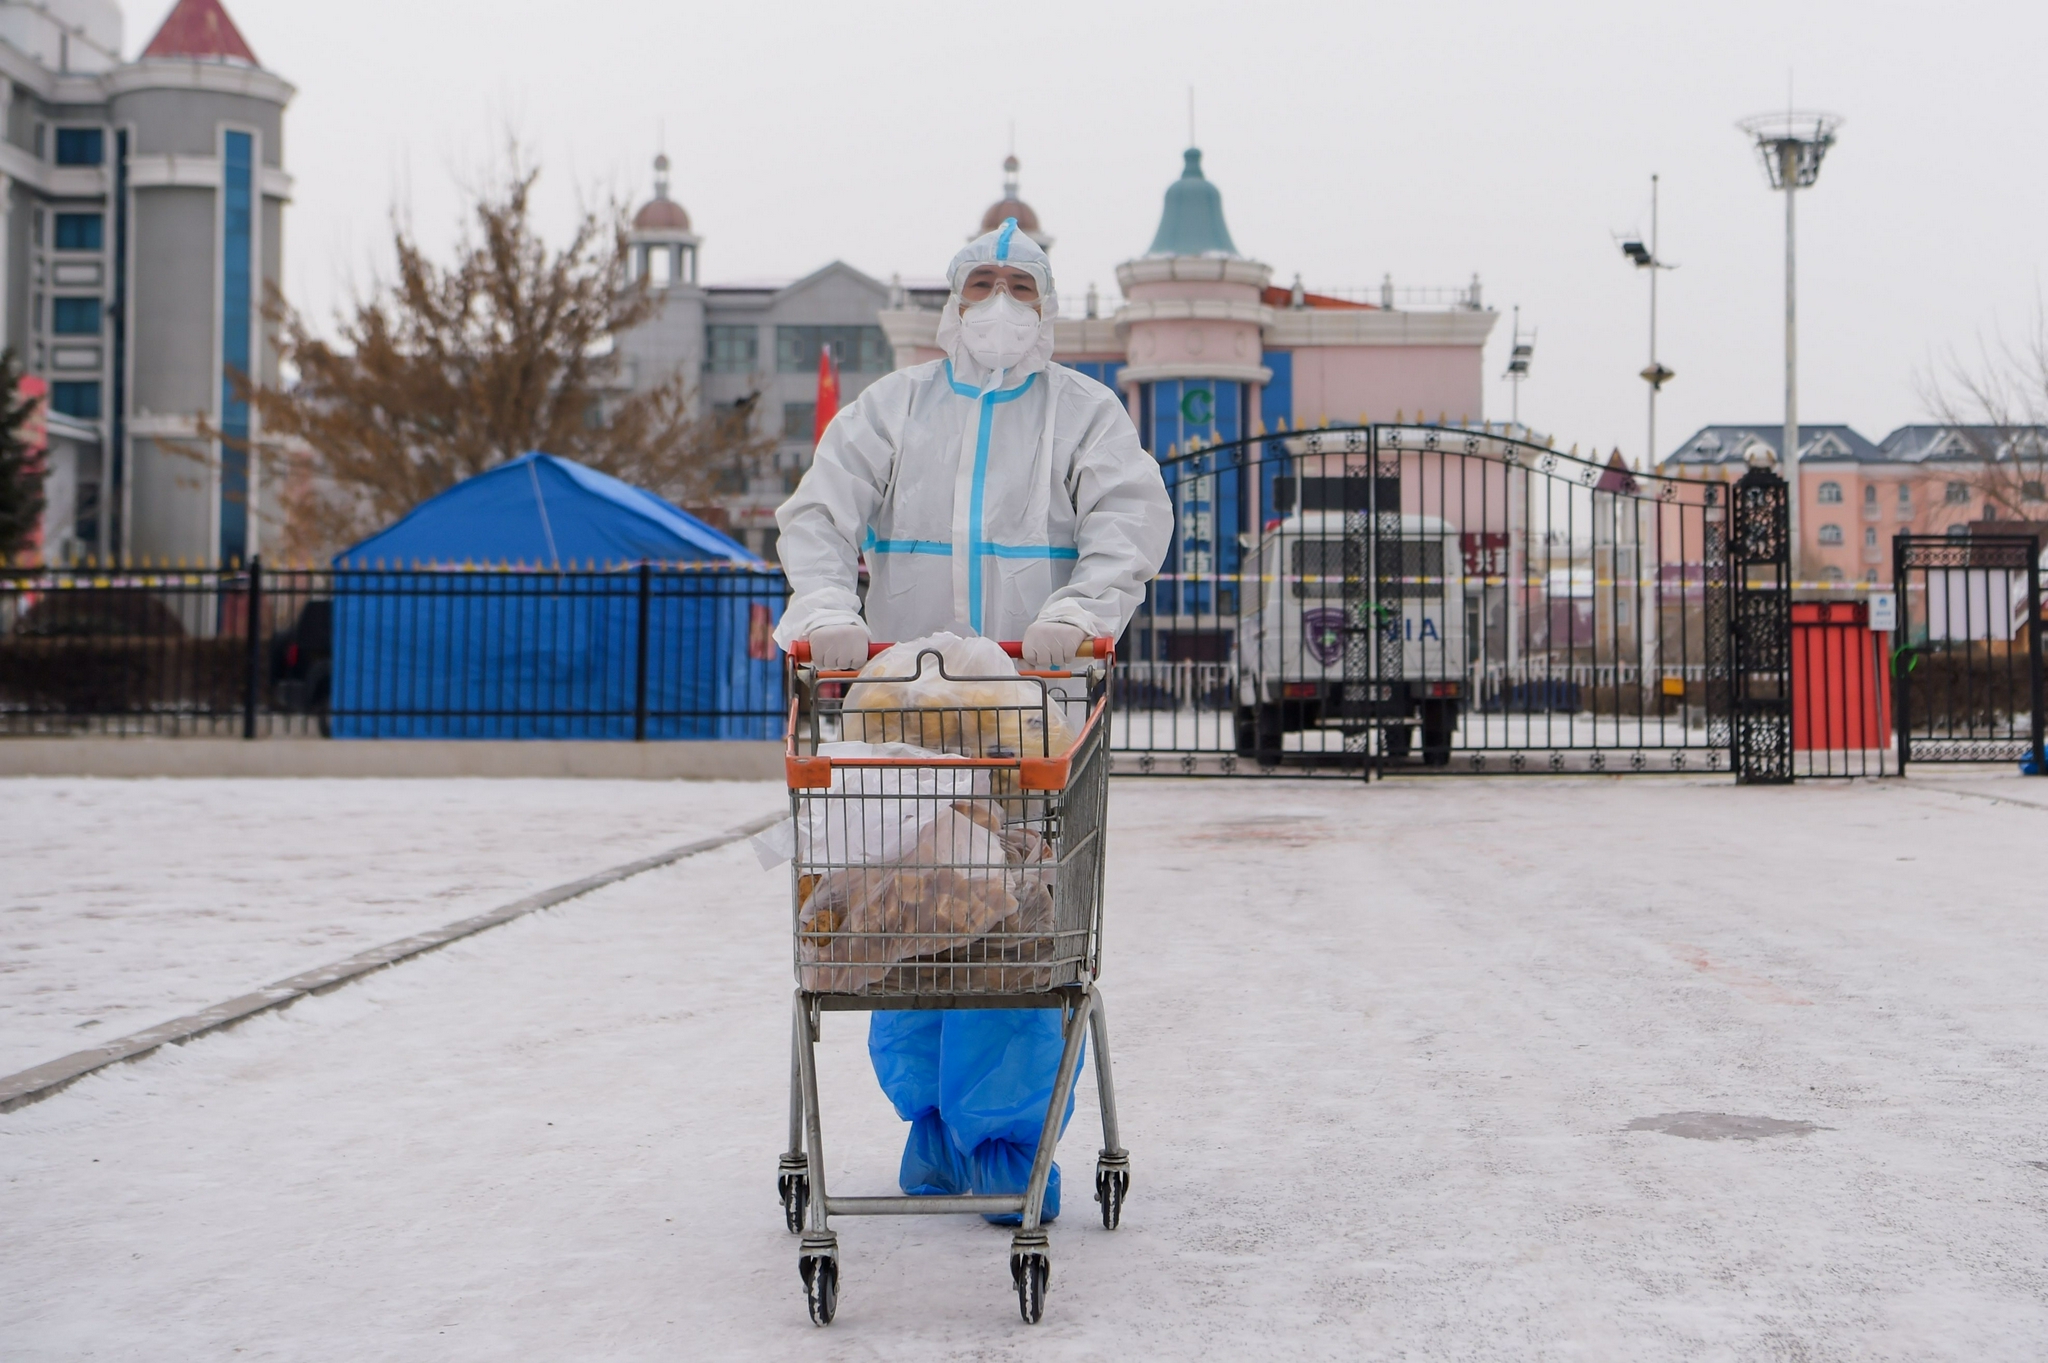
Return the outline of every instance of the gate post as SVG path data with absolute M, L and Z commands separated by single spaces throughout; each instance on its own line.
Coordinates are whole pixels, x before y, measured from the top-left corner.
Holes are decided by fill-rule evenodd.
M 651 565 L 643 559 L 638 568 L 636 602 L 636 664 L 633 738 L 638 743 L 646 740 L 649 619 L 651 584 Z
M 1382 469 L 1379 462 L 1381 426 L 1373 424 L 1363 432 L 1367 472 L 1364 505 L 1354 505 L 1349 495 L 1340 498 L 1343 519 L 1342 564 L 1346 588 L 1341 691 L 1344 708 L 1359 707 L 1353 717 L 1362 716 L 1367 723 L 1356 739 L 1347 731 L 1342 741 L 1348 755 L 1356 741 L 1362 778 L 1370 782 L 1379 763 L 1383 731 L 1376 726 L 1381 682 L 1387 663 L 1379 622 L 1379 581 L 1377 558 L 1383 510 L 1379 503 Z M 1349 456 L 1355 452 L 1359 432 L 1346 431 L 1344 450 L 1345 461 L 1340 486 L 1349 484 Z M 1320 439 L 1311 436 L 1310 451 L 1321 454 Z M 1357 575 L 1356 596 L 1350 595 L 1352 573 Z M 1398 534 L 1398 502 L 1393 509 L 1395 530 Z M 1399 670 L 1398 651 L 1394 656 L 1395 676 Z
M 2048 751 L 2044 751 L 2044 728 L 2048 728 L 2048 715 L 2044 715 L 2044 706 L 2048 706 L 2048 685 L 2044 685 L 2044 667 L 2048 667 L 2043 655 L 2042 604 L 2040 562 L 2043 542 L 2037 534 L 2028 546 L 2027 575 L 2028 647 L 2031 721 L 2030 726 L 2031 774 L 2048 776 Z
M 1890 641 L 1890 655 L 1885 665 L 1893 683 L 1894 719 L 1897 748 L 1898 775 L 1905 776 L 1910 758 L 1910 672 L 1908 648 L 1911 640 L 1907 559 L 1908 534 L 1895 532 L 1892 542 L 1893 575 L 1892 586 L 1895 597 L 1895 629 Z
M 1730 489 L 1710 484 L 1704 489 L 1703 538 L 1702 544 L 1704 608 L 1703 634 L 1704 670 L 1709 764 L 1718 767 L 1721 752 L 1734 752 L 1732 687 L 1730 683 L 1731 610 L 1728 553 L 1728 509 L 1722 494 Z
M 1782 477 L 1758 465 L 1735 485 L 1728 524 L 1728 557 L 1732 607 L 1730 612 L 1731 758 L 1738 784 L 1784 784 L 1792 781 L 1792 733 L 1789 677 L 1791 652 L 1789 490 Z
M 263 674 L 264 655 L 262 645 L 262 574 L 260 553 L 249 558 L 245 602 L 245 633 L 246 637 L 245 682 L 242 722 L 242 738 L 253 741 L 257 735 L 257 719 Z

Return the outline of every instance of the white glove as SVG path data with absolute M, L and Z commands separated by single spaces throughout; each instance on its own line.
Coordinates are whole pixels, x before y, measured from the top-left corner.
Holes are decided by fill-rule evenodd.
M 868 662 L 869 632 L 865 624 L 830 626 L 815 630 L 810 637 L 812 664 L 820 670 L 837 671 L 858 670 Z
M 1023 661 L 1028 668 L 1043 670 L 1062 670 L 1067 668 L 1085 638 L 1084 631 L 1077 626 L 1060 622 L 1037 621 L 1028 627 L 1022 641 Z

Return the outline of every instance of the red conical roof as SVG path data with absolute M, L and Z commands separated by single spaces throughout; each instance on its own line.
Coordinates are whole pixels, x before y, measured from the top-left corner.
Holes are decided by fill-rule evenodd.
M 255 67 L 261 65 L 219 0 L 178 0 L 161 27 L 142 53 L 142 58 L 185 58 L 239 61 Z

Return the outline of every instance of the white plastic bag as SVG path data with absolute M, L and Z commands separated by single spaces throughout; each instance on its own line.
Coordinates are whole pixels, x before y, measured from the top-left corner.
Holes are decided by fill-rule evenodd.
M 967 756 L 1058 757 L 1074 740 L 1059 693 L 1048 694 L 1037 679 L 1018 678 L 1016 663 L 992 640 L 941 632 L 921 639 L 896 643 L 870 660 L 847 690 L 841 727 L 848 738 L 889 743 L 905 743 Z M 918 656 L 928 651 L 938 652 L 938 661 Z M 880 677 L 910 678 L 902 681 L 862 680 Z

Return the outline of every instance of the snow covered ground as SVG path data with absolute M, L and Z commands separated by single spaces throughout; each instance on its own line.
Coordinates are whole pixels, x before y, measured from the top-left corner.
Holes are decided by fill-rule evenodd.
M 6 1074 L 212 1004 L 315 966 L 724 829 L 777 807 L 784 793 L 773 784 L 623 781 L 459 780 L 159 781 L 0 779 L 0 1074 Z
M 1134 1183 L 1122 1231 L 1091 1223 L 1092 1085 L 1062 1148 L 1070 1189 L 1043 1326 L 1019 1323 L 1004 1263 L 1008 1233 L 954 1219 L 840 1221 L 844 1286 L 838 1323 L 811 1328 L 772 1186 L 787 1114 L 787 887 L 741 844 L 634 879 L 212 1037 L 104 1072 L 0 1122 L 0 1336 L 11 1359 L 923 1359 L 928 1358 L 2039 1359 L 2048 1333 L 2048 938 L 2037 865 L 2048 836 L 2048 783 L 1951 772 L 1913 781 L 1750 790 L 1690 777 L 1116 784 L 1106 990 Z M 843 1193 L 888 1188 L 902 1132 L 866 1071 L 861 1018 L 832 1016 L 823 1053 L 829 1167 Z M 250 783 L 213 805 L 300 822 L 314 783 Z M 613 822 L 583 783 L 561 783 L 561 807 L 532 834 L 566 838 Z M 490 817 L 478 792 L 407 784 L 448 834 Z M 129 819 L 189 825 L 186 786 L 138 786 Z M 90 879 L 37 864 L 46 912 L 91 898 Z M 217 840 L 211 874 L 230 887 L 247 876 L 237 839 Z M 619 844 L 540 877 L 597 869 L 640 849 Z M 209 860 L 196 846 L 182 860 L 196 897 Z M 340 953 L 318 939 L 290 967 Z

